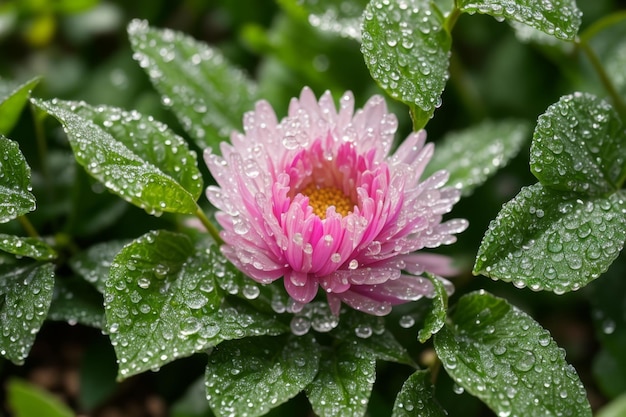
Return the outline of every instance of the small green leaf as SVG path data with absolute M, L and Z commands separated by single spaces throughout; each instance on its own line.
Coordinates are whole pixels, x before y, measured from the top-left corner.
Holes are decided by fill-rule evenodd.
M 19 216 L 34 210 L 36 206 L 35 202 L 35 198 L 30 192 L 30 168 L 21 152 L 17 143 L 0 135 L 0 154 L 4 155 L 3 159 L 0 163 L 0 195 L 2 195 L 0 202 L 0 223 L 5 223 Z
M 452 318 L 454 325 L 444 326 L 434 339 L 436 351 L 444 367 L 453 379 L 469 393 L 479 398 L 499 415 L 538 416 L 559 416 L 568 415 L 580 417 L 591 416 L 591 409 L 586 397 L 586 392 L 574 368 L 565 361 L 565 351 L 557 346 L 550 334 L 529 316 L 504 300 L 480 291 L 461 297 L 454 311 Z
M 39 388 L 39 387 L 19 379 L 10 379 L 7 385 L 7 401 L 13 417 L 31 417 L 35 416 L 58 417 L 72 417 L 76 414 L 56 396 Z
M 71 326 L 78 323 L 103 330 L 105 321 L 102 295 L 95 290 L 90 284 L 79 278 L 64 278 L 56 280 L 53 296 L 47 318 L 49 320 L 68 322 Z
M 69 261 L 69 265 L 74 272 L 82 277 L 88 282 L 92 284 L 100 293 L 104 293 L 106 288 L 106 281 L 108 281 L 111 264 L 116 255 L 121 251 L 126 244 L 131 242 L 128 240 L 117 240 L 97 244 L 90 247 L 89 249 L 74 256 Z
M 547 189 L 539 183 L 522 189 L 514 199 L 505 204 L 496 219 L 492 221 L 479 248 L 473 273 L 514 283 L 517 287 L 527 286 L 534 290 L 544 289 L 560 293 L 579 289 L 600 276 L 618 256 L 626 238 L 626 221 L 623 214 L 626 209 L 625 196 L 620 192 L 605 197 L 587 197 L 574 193 Z
M 11 131 L 18 119 L 23 108 L 27 102 L 31 92 L 39 82 L 40 78 L 34 78 L 22 84 L 18 84 L 0 79 L 0 135 L 6 135 Z
M 581 23 L 582 12 L 577 8 L 575 0 L 551 0 L 547 1 L 525 0 L 459 0 L 457 4 L 461 11 L 471 14 L 478 13 L 487 14 L 500 19 L 507 19 L 520 22 L 560 39 L 573 40 L 576 36 Z
M 361 24 L 363 11 L 370 0 L 350 0 L 339 3 L 334 0 L 278 0 L 278 3 L 286 9 L 291 10 L 297 10 L 301 13 L 306 15 L 310 24 L 315 27 L 323 31 L 336 33 L 344 37 L 361 40 Z
M 103 106 L 92 108 L 83 103 L 65 102 L 57 99 L 50 101 L 33 100 L 33 103 L 60 121 L 67 134 L 76 159 L 90 175 L 102 182 L 106 188 L 130 202 L 153 214 L 165 212 L 192 214 L 197 210 L 196 201 L 202 189 L 201 177 L 196 165 L 196 154 L 188 149 L 184 141 L 160 123 L 149 117 L 143 116 L 136 112 L 127 113 L 118 109 Z
M 135 53 L 133 57 L 148 74 L 153 84 L 161 94 L 163 104 L 172 109 L 184 128 L 200 148 L 212 148 L 217 151 L 219 143 L 227 138 L 233 130 L 241 130 L 241 120 L 244 113 L 252 109 L 256 100 L 256 87 L 242 72 L 232 67 L 218 51 L 181 33 L 166 29 L 158 30 L 149 27 L 147 21 L 133 20 L 128 27 L 130 42 Z
M 376 360 L 374 356 L 368 355 L 363 355 L 358 342 L 354 341 L 336 345 L 333 350 L 323 350 L 318 374 L 305 390 L 315 413 L 320 416 L 364 416 L 375 378 L 375 370 Z
M 3 329 L 0 335 L 0 353 L 6 358 L 17 364 L 22 364 L 28 354 L 38 332 L 45 319 L 52 299 L 54 283 L 54 265 L 50 263 L 27 263 L 29 264 L 0 265 L 0 321 Z
M 626 178 L 626 130 L 619 117 L 610 104 L 590 94 L 577 93 L 560 98 L 559 102 L 552 105 L 539 118 L 533 137 L 530 163 L 532 172 L 544 186 L 561 190 L 569 190 L 594 195 L 602 194 L 619 189 Z
M 397 341 L 392 332 L 386 329 L 384 319 L 353 310 L 349 310 L 341 313 L 339 324 L 331 333 L 337 340 L 345 343 L 354 344 L 354 350 L 358 351 L 360 355 L 382 360 L 400 363 L 415 367 L 415 363 L 405 348 Z
M 56 251 L 42 240 L 37 238 L 21 237 L 3 234 L 0 234 L 0 250 L 22 257 L 28 257 L 36 260 L 47 261 L 56 259 L 57 255 Z
M 430 380 L 430 372 L 422 370 L 414 373 L 406 380 L 396 398 L 393 410 L 392 417 L 443 417 L 447 415 L 445 411 L 437 402 L 434 397 L 434 388 Z
M 451 36 L 444 28 L 444 18 L 431 2 L 424 0 L 372 0 L 365 9 L 362 31 L 362 44 L 361 49 L 367 66 L 374 80 L 392 97 L 410 106 L 413 118 L 414 131 L 422 128 L 429 120 L 440 103 L 442 94 L 448 77 L 449 55 L 451 44 Z
M 448 185 L 461 189 L 464 196 L 470 195 L 474 189 L 482 184 L 498 170 L 506 165 L 520 150 L 530 132 L 530 126 L 525 122 L 508 120 L 495 122 L 491 121 L 485 122 L 462 131 L 447 134 L 442 141 L 437 143 L 433 157 L 426 168 L 425 175 L 430 175 L 439 170 L 446 169 L 450 174 Z M 473 152 L 468 152 L 469 148 Z
M 212 409 L 217 416 L 243 415 L 258 416 L 265 414 L 271 409 L 285 402 L 299 393 L 311 382 L 317 373 L 321 354 L 319 346 L 313 337 L 309 335 L 299 337 L 290 335 L 272 337 L 264 336 L 224 342 L 209 357 L 206 374 L 207 398 Z
M 196 252 L 189 238 L 185 235 L 164 231 L 156 231 L 144 235 L 125 247 L 114 259 L 106 285 L 105 300 L 106 327 L 114 344 L 119 363 L 119 378 L 125 378 L 149 369 L 155 369 L 180 357 L 184 357 L 216 345 L 222 341 L 254 335 L 278 334 L 288 330 L 272 316 L 262 314 L 235 299 L 226 301 L 216 282 L 216 271 L 226 274 L 225 268 L 232 268 L 215 248 Z
M 426 316 L 424 326 L 418 333 L 418 339 L 421 343 L 425 343 L 432 335 L 437 333 L 443 326 L 447 317 L 448 295 L 442 281 L 435 276 L 429 274 L 425 274 L 433 284 L 434 290 L 433 303 L 431 309 Z

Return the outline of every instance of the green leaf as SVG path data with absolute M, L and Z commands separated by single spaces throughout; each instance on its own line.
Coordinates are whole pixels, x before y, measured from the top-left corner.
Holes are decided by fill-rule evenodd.
M 69 261 L 69 265 L 74 272 L 82 277 L 88 282 L 92 284 L 100 293 L 104 293 L 106 288 L 106 281 L 108 281 L 111 264 L 116 255 L 121 251 L 124 246 L 131 242 L 128 240 L 116 240 L 97 244 L 90 247 L 89 249 L 74 256 Z
M 323 416 L 364 416 L 375 378 L 375 372 L 376 358 L 370 355 L 364 355 L 356 340 L 352 342 L 342 343 L 335 346 L 333 350 L 323 350 L 318 374 L 306 389 L 306 393 L 316 415 Z
M 103 330 L 105 321 L 102 295 L 95 290 L 90 284 L 79 278 L 64 278 L 56 280 L 53 296 L 47 318 L 49 320 L 68 322 L 71 326 L 78 323 Z
M 622 394 L 621 396 L 604 406 L 597 412 L 596 417 L 621 417 L 626 415 L 626 394 Z
M 321 354 L 315 338 L 307 334 L 301 337 L 290 335 L 286 336 L 245 338 L 240 340 L 224 342 L 209 357 L 206 374 L 206 382 L 207 396 L 210 406 L 217 416 L 243 415 L 258 416 L 265 414 L 271 409 L 285 402 L 299 393 L 311 382 L 317 373 Z
M 413 118 L 414 131 L 422 128 L 429 120 L 440 103 L 442 94 L 448 77 L 449 55 L 451 44 L 451 36 L 444 28 L 444 18 L 431 2 L 424 0 L 371 0 L 364 13 L 364 21 L 362 29 L 362 44 L 361 49 L 367 66 L 374 80 L 392 97 L 410 106 Z
M 610 104 L 590 94 L 577 93 L 560 98 L 559 102 L 552 105 L 539 118 L 533 137 L 530 163 L 532 172 L 544 186 L 561 190 L 569 190 L 593 195 L 604 194 L 619 189 L 626 178 L 626 130 L 619 117 Z
M 478 13 L 487 14 L 500 19 L 507 19 L 520 22 L 560 39 L 572 40 L 576 37 L 581 22 L 582 12 L 577 8 L 575 0 L 553 0 L 547 1 L 525 0 L 459 0 L 457 5 L 461 11 L 471 14 Z
M 162 96 L 162 101 L 165 106 L 170 107 L 190 136 L 195 140 L 198 147 L 218 149 L 218 144 L 226 139 L 233 130 L 241 130 L 241 121 L 244 113 L 252 109 L 256 100 L 256 87 L 242 72 L 230 65 L 218 51 L 181 33 L 166 29 L 158 30 L 149 27 L 147 21 L 133 20 L 128 27 L 130 42 L 135 53 L 133 57 L 148 74 L 152 82 Z
M 0 250 L 22 257 L 28 257 L 37 260 L 46 261 L 56 259 L 58 255 L 54 249 L 40 239 L 27 237 L 21 237 L 4 234 L 0 234 Z
M 447 325 L 435 336 L 434 343 L 436 351 L 445 369 L 452 378 L 469 393 L 479 398 L 499 415 L 540 416 L 557 416 L 570 415 L 580 417 L 592 415 L 584 388 L 574 368 L 565 361 L 565 351 L 558 347 L 547 331 L 525 313 L 501 299 L 480 290 L 461 297 L 455 308 L 452 318 L 453 325 Z
M 448 184 L 462 190 L 464 196 L 470 195 L 474 189 L 482 184 L 499 169 L 505 166 L 512 158 L 516 156 L 530 133 L 530 127 L 527 122 L 508 120 L 504 121 L 488 121 L 459 132 L 448 133 L 442 141 L 437 143 L 433 157 L 426 168 L 425 175 L 430 175 L 445 168 L 450 174 Z M 468 152 L 469 148 L 473 152 Z
M 195 152 L 189 150 L 183 140 L 157 121 L 136 112 L 125 112 L 115 108 L 102 106 L 93 109 L 84 103 L 65 102 L 56 99 L 49 101 L 33 100 L 34 104 L 61 122 L 70 142 L 76 159 L 90 175 L 102 182 L 107 189 L 152 214 L 167 212 L 193 214 L 197 209 L 196 201 L 202 189 L 201 175 L 197 169 Z
M 27 263 L 29 264 L 0 265 L 0 321 L 3 329 L 0 335 L 0 354 L 16 364 L 22 364 L 25 358 L 27 357 L 36 335 L 44 321 L 52 299 L 54 283 L 54 265 L 50 263 Z
M 0 79 L 0 135 L 5 135 L 9 133 L 17 122 L 22 111 L 29 98 L 31 91 L 38 83 L 40 79 L 36 77 L 22 84 L 6 81 Z
M 190 355 L 216 345 L 222 341 L 254 335 L 279 334 L 288 329 L 273 316 L 260 313 L 236 299 L 226 301 L 216 282 L 216 270 L 225 275 L 226 261 L 216 248 L 196 252 L 189 238 L 185 235 L 164 231 L 155 231 L 144 235 L 125 247 L 114 259 L 106 285 L 105 298 L 106 329 L 110 334 L 119 363 L 119 378 L 123 378 L 151 369 L 155 369 L 178 358 Z
M 36 209 L 35 198 L 30 192 L 30 168 L 21 152 L 17 143 L 0 135 L 0 154 L 4 155 L 3 159 L 0 163 L 0 195 L 2 195 L 0 202 L 0 223 L 4 223 Z
M 76 414 L 55 395 L 43 390 L 37 386 L 22 380 L 13 378 L 7 383 L 7 401 L 13 417 L 31 417 L 35 416 L 58 417 L 72 417 Z
M 620 192 L 604 197 L 587 197 L 574 193 L 547 189 L 539 183 L 522 189 L 514 199 L 505 204 L 495 220 L 491 222 L 479 249 L 474 267 L 474 273 L 514 283 L 517 287 L 527 286 L 534 290 L 546 289 L 559 294 L 581 288 L 604 273 L 619 254 L 626 238 L 626 221 L 623 214 L 626 209 L 625 196 Z
M 442 281 L 435 276 L 430 274 L 425 274 L 433 284 L 434 290 L 433 303 L 431 309 L 426 316 L 424 326 L 418 333 L 418 339 L 421 343 L 425 343 L 432 335 L 437 333 L 443 326 L 447 317 L 448 295 Z
M 393 409 L 392 417 L 443 417 L 447 415 L 445 411 L 437 402 L 434 398 L 434 388 L 430 380 L 430 372 L 422 370 L 414 373 L 406 380 L 396 398 Z
M 278 0 L 278 2 L 284 9 L 296 11 L 307 16 L 308 22 L 313 26 L 323 31 L 336 33 L 344 37 L 360 40 L 361 36 L 361 26 L 363 10 L 367 7 L 369 0 L 350 0 L 339 3 L 334 0 Z
M 415 366 L 414 362 L 405 348 L 397 341 L 392 332 L 386 329 L 384 319 L 353 310 L 349 310 L 341 313 L 339 324 L 331 333 L 338 341 L 354 345 L 353 349 L 359 352 L 359 355 L 371 357 L 377 359 L 405 364 L 411 366 Z

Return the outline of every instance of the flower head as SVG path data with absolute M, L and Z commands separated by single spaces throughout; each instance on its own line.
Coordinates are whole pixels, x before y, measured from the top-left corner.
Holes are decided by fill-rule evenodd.
M 244 133 L 232 133 L 231 144 L 221 143 L 221 157 L 206 150 L 205 160 L 218 185 L 207 187 L 207 197 L 219 210 L 215 217 L 222 227 L 223 253 L 237 268 L 259 283 L 269 283 L 282 277 L 284 285 L 291 298 L 301 305 L 312 301 L 320 287 L 326 293 L 331 311 L 338 315 L 342 301 L 356 309 L 377 315 L 387 314 L 392 306 L 432 294 L 432 283 L 419 275 L 426 271 L 445 276 L 453 271 L 447 257 L 417 251 L 455 242 L 455 235 L 467 227 L 466 220 L 456 219 L 442 222 L 442 218 L 459 198 L 459 190 L 443 187 L 448 177 L 447 171 L 440 171 L 425 179 L 420 178 L 433 153 L 433 144 L 426 144 L 424 130 L 410 134 L 393 155 L 389 155 L 397 125 L 395 116 L 388 113 L 382 96 L 373 96 L 362 109 L 354 112 L 354 99 L 350 91 L 344 94 L 337 109 L 328 91 L 317 101 L 310 88 L 303 88 L 299 99 L 292 99 L 287 116 L 279 122 L 270 104 L 260 100 L 244 117 Z

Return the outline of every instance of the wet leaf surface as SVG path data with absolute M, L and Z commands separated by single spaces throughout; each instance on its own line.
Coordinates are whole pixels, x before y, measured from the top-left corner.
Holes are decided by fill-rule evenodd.
M 483 401 L 498 415 L 514 417 L 539 416 L 591 416 L 591 409 L 586 397 L 585 389 L 573 367 L 565 361 L 565 351 L 557 346 L 550 334 L 528 315 L 504 300 L 482 291 L 463 296 L 456 305 L 452 319 L 453 324 L 445 326 L 435 337 L 435 347 L 445 369 L 458 385 Z

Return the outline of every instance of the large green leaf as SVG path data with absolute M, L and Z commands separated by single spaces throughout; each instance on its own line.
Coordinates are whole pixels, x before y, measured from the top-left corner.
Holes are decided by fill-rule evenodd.
M 189 150 L 184 141 L 165 126 L 151 118 L 135 112 L 127 112 L 114 108 L 102 106 L 93 108 L 84 103 L 65 102 L 55 99 L 50 101 L 32 100 L 36 105 L 60 121 L 67 134 L 76 159 L 90 175 L 102 182 L 106 188 L 130 202 L 153 214 L 168 212 L 192 214 L 197 210 L 196 201 L 202 189 L 202 179 L 197 167 L 195 153 Z
M 27 102 L 32 89 L 38 84 L 40 78 L 34 78 L 22 84 L 20 84 L 0 79 L 0 135 L 7 134 L 11 131 L 18 119 L 23 108 Z
M 320 416 L 364 416 L 375 379 L 375 372 L 376 358 L 371 355 L 364 355 L 357 341 L 338 344 L 333 349 L 323 351 L 318 374 L 306 389 L 307 395 L 315 413 Z
M 11 265 L 0 265 L 0 323 L 2 323 L 2 331 L 0 335 L 0 354 L 6 358 L 17 364 L 21 364 L 28 355 L 37 334 L 44 321 L 52 299 L 54 283 L 54 265 L 50 263 L 23 263 Z
M 463 296 L 457 304 L 452 317 L 453 325 L 446 325 L 435 337 L 435 347 L 444 367 L 457 384 L 487 404 L 496 414 L 527 417 L 538 416 L 591 416 L 591 409 L 586 397 L 586 392 L 574 368 L 565 361 L 565 351 L 557 346 L 550 334 L 529 316 L 504 300 L 481 291 Z
M 0 194 L 2 197 L 0 200 L 0 223 L 5 223 L 36 208 L 35 198 L 30 192 L 30 168 L 21 152 L 17 143 L 0 135 L 0 153 L 4 156 L 0 163 Z
M 581 21 L 582 12 L 577 8 L 575 0 L 548 0 L 544 1 L 530 0 L 459 0 L 457 4 L 461 11 L 472 14 L 477 12 L 490 15 L 500 19 L 505 18 L 525 24 L 560 39 L 572 40 L 576 37 Z
M 421 369 L 413 374 L 406 380 L 396 398 L 393 410 L 392 417 L 445 417 L 447 414 L 434 398 L 434 388 L 430 380 L 430 372 Z
M 76 414 L 55 395 L 40 388 L 40 387 L 19 379 L 10 379 L 7 385 L 7 401 L 13 417 L 31 417 L 35 416 L 58 417 L 71 417 Z
M 146 21 L 133 20 L 128 27 L 130 41 L 135 53 L 133 57 L 148 74 L 152 82 L 162 95 L 162 101 L 164 105 L 171 108 L 187 132 L 196 142 L 199 147 L 218 149 L 217 145 L 228 137 L 233 130 L 241 130 L 241 121 L 244 113 L 252 109 L 256 100 L 256 87 L 242 72 L 232 67 L 218 51 L 181 33 L 166 29 L 151 29 Z
M 286 326 L 276 320 L 274 316 L 262 314 L 236 299 L 226 301 L 216 281 L 218 269 L 223 275 L 226 268 L 232 268 L 216 249 L 196 251 L 189 238 L 185 235 L 164 231 L 155 231 L 144 235 L 125 247 L 114 259 L 106 285 L 105 298 L 106 329 L 109 333 L 119 361 L 119 377 L 124 378 L 149 369 L 155 369 L 178 358 L 202 351 L 225 340 L 268 334 L 278 334 L 286 331 Z
M 512 283 L 519 287 L 527 286 L 534 290 L 546 289 L 558 293 L 579 289 L 605 272 L 619 254 L 626 238 L 626 221 L 623 214 L 626 209 L 626 198 L 621 191 L 606 197 L 588 197 L 572 192 L 564 192 L 548 189 L 539 183 L 522 189 L 514 199 L 506 203 L 485 234 L 477 255 L 474 272 Z
M 300 13 L 306 15 L 309 23 L 320 30 L 339 34 L 342 36 L 358 40 L 361 40 L 361 24 L 363 11 L 370 0 L 352 0 L 340 2 L 333 0 L 278 0 L 278 3 L 288 10 L 296 10 Z
M 607 193 L 619 189 L 626 178 L 626 130 L 618 115 L 609 103 L 589 94 L 577 93 L 560 98 L 559 102 L 552 105 L 539 118 L 533 137 L 530 163 L 532 172 L 544 186 L 562 190 L 569 190 L 594 195 Z
M 262 415 L 296 395 L 310 383 L 317 373 L 321 354 L 318 344 L 311 335 L 298 336 L 291 335 L 271 337 L 266 336 L 223 342 L 209 357 L 206 375 L 207 397 L 213 411 L 219 416 L 241 415 L 256 416 Z
M 449 55 L 451 44 L 451 36 L 444 27 L 444 18 L 437 8 L 431 2 L 424 0 L 371 0 L 364 13 L 361 49 L 370 72 L 375 81 L 392 97 L 410 106 L 412 112 L 414 130 L 424 127 L 439 105 L 448 76 Z
M 48 261 L 56 259 L 57 255 L 56 251 L 46 243 L 40 239 L 36 238 L 21 237 L 4 234 L 0 234 L 0 251 L 4 251 L 21 257 L 27 257 L 38 260 L 44 261 Z
M 505 166 L 519 151 L 530 133 L 530 126 L 526 122 L 508 120 L 504 121 L 487 121 L 462 131 L 447 134 L 442 141 L 437 143 L 435 152 L 425 171 L 425 175 L 429 175 L 439 170 L 446 169 L 450 175 L 448 184 L 462 190 L 462 194 L 466 196 L 471 194 L 475 188 L 481 185 L 499 169 Z

